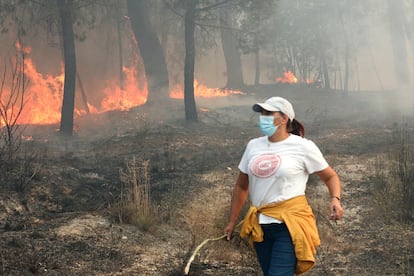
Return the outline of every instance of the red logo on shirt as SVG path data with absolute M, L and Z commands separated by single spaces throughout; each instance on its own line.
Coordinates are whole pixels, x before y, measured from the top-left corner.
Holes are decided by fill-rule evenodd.
M 257 177 L 262 178 L 266 178 L 273 175 L 277 170 L 280 166 L 281 160 L 279 156 L 274 154 L 263 154 L 254 159 L 251 165 L 251 172 Z

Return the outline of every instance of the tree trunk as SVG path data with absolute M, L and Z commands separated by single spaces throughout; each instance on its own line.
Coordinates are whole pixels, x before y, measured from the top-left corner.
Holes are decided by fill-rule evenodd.
M 260 73 L 261 75 L 260 68 L 260 51 L 258 43 L 258 39 L 256 35 L 255 37 L 255 52 L 254 50 L 255 56 L 255 75 L 254 84 L 255 86 L 259 85 L 260 81 Z
M 78 83 L 79 89 L 81 93 L 83 103 L 84 103 L 85 110 L 89 116 L 90 113 L 90 109 L 89 108 L 87 99 L 85 90 L 84 89 L 83 82 L 82 82 L 80 77 L 79 72 L 80 71 L 76 70 L 76 78 Z
M 226 64 L 227 82 L 226 87 L 239 89 L 243 87 L 244 85 L 240 52 L 237 46 L 237 42 L 236 38 L 233 33 L 230 29 L 231 25 L 228 12 L 224 9 L 220 14 L 221 29 L 220 30 L 223 52 Z
M 123 55 L 122 40 L 122 36 L 121 27 L 122 17 L 119 5 L 117 8 L 118 9 L 117 12 L 117 37 L 118 46 L 119 66 L 119 85 L 121 90 L 125 89 L 124 88 L 124 80 L 123 65 L 124 67 L 123 60 Z
M 255 49 L 255 75 L 254 84 L 255 86 L 259 85 L 260 81 L 260 60 L 259 49 Z
M 321 52 L 321 57 L 322 71 L 324 82 L 324 88 L 327 89 L 331 89 L 329 76 L 329 72 L 326 60 L 324 53 Z
M 72 0 L 57 0 L 57 7 L 58 5 L 62 29 L 62 41 L 63 45 L 65 69 L 64 90 L 61 114 L 60 132 L 66 136 L 71 136 L 73 132 L 74 118 L 75 87 L 76 81 L 76 61 L 75 42 L 73 30 L 72 13 Z
M 195 20 L 194 22 L 195 14 L 195 0 L 187 0 L 186 4 L 185 21 L 185 54 L 184 77 L 184 95 L 185 113 L 185 117 L 187 121 L 198 121 L 195 99 L 194 94 L 194 77 L 195 55 L 195 32 Z
M 346 41 L 345 50 L 345 64 L 344 81 L 344 86 L 343 88 L 345 93 L 348 94 L 349 90 L 349 46 L 347 42 Z
M 144 65 L 148 88 L 148 94 L 147 103 L 154 103 L 158 105 L 161 102 L 165 102 L 169 97 L 169 87 L 168 72 L 164 54 L 159 40 L 150 23 L 148 13 L 148 9 L 146 5 L 150 1 L 140 0 L 128 0 L 127 3 L 128 13 L 133 31 L 135 36 Z

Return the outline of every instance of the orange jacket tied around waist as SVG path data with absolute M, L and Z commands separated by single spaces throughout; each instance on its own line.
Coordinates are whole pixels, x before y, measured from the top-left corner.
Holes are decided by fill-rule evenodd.
M 263 232 L 258 220 L 258 213 L 271 217 L 284 222 L 289 230 L 293 243 L 297 260 L 296 270 L 296 274 L 301 274 L 310 270 L 315 264 L 315 260 L 316 248 L 320 243 L 319 235 L 317 230 L 316 221 L 311 208 L 305 196 L 298 196 L 282 202 L 272 203 L 258 207 L 250 206 L 243 223 L 240 234 L 242 238 L 249 236 L 251 242 L 263 242 Z

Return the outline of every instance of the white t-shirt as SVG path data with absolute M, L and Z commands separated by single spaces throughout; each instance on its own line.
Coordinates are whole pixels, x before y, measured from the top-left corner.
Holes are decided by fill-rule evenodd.
M 241 172 L 248 174 L 249 180 L 249 196 L 253 205 L 257 207 L 270 203 L 280 202 L 297 196 L 305 194 L 306 184 L 310 174 L 324 169 L 329 166 L 318 147 L 310 140 L 291 134 L 288 138 L 279 142 L 270 142 L 267 136 L 256 138 L 249 141 L 240 162 L 239 167 Z M 259 216 L 259 223 L 271 223 L 280 221 L 261 214 Z

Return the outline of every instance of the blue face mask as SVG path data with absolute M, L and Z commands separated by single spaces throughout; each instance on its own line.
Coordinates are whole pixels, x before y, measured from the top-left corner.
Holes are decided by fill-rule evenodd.
M 261 132 L 265 135 L 270 137 L 271 136 L 276 132 L 278 126 L 275 126 L 274 123 L 274 116 L 268 116 L 260 115 L 259 120 L 259 128 Z

